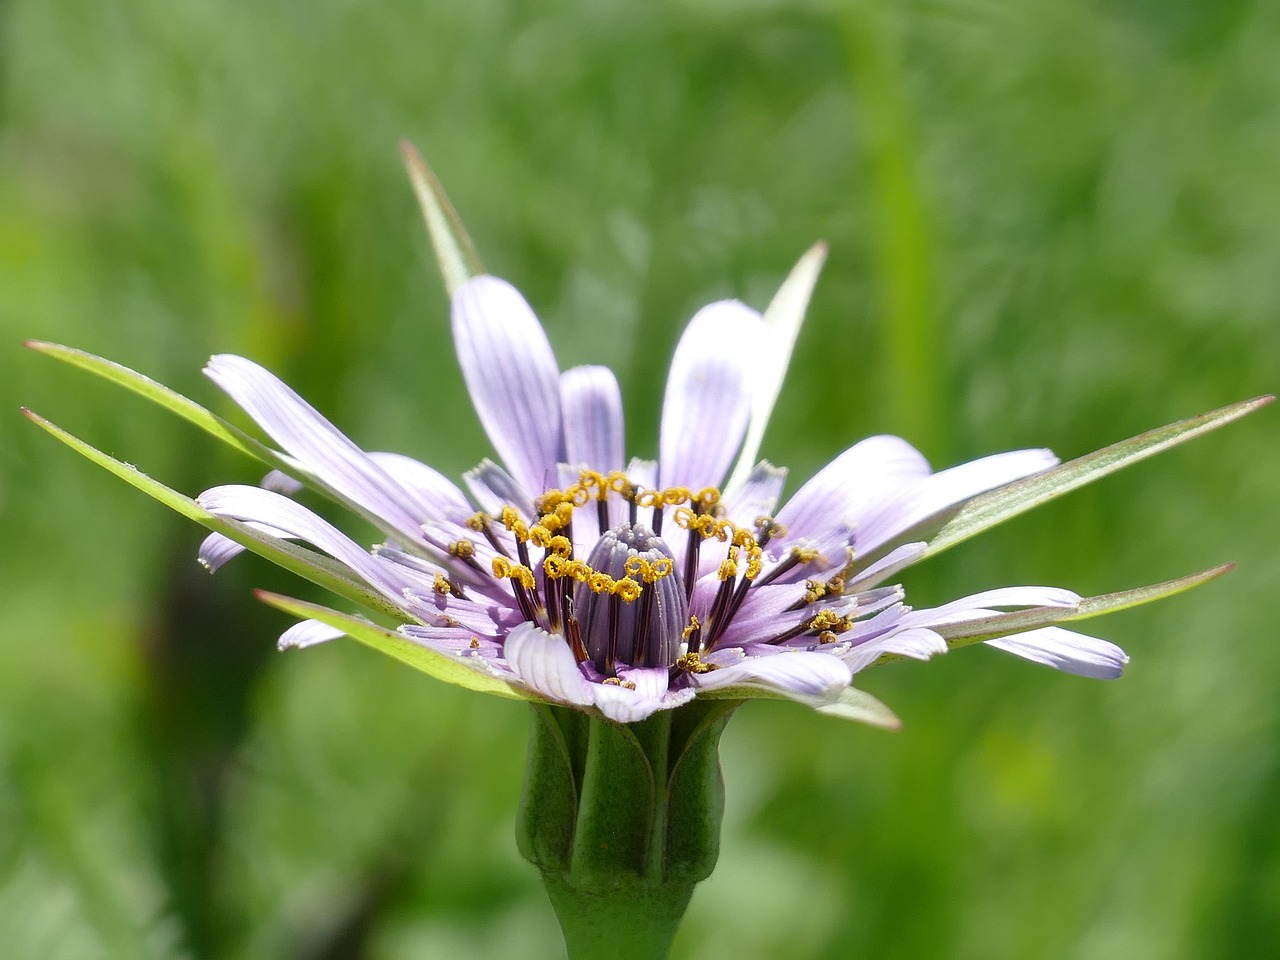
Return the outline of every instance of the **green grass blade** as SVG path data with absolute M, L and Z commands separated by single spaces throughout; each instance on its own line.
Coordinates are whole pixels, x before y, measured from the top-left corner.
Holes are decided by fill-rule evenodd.
M 438 179 L 414 147 L 406 141 L 401 141 L 401 148 L 405 164 L 431 240 L 447 293 L 451 298 L 457 288 L 472 277 L 485 272 L 470 238 Z
M 1148 457 L 1240 418 L 1270 403 L 1275 397 L 1262 396 L 1152 430 L 1073 460 L 1043 473 L 1010 483 L 968 501 L 946 522 L 931 540 L 921 559 L 938 553 L 1006 520 Z
M 176 512 L 234 540 L 260 556 L 350 601 L 401 620 L 406 620 L 404 612 L 354 578 L 336 561 L 287 541 L 261 533 L 241 522 L 209 513 L 194 500 L 153 479 L 132 466 L 121 462 L 68 433 L 37 414 L 24 408 L 23 414 L 47 432 L 88 459 Z
M 934 628 L 953 648 L 1011 635 L 1042 627 L 1082 620 L 1127 609 L 1176 595 L 1213 580 L 1232 570 L 1235 564 L 1226 564 L 1194 574 L 1156 584 L 1083 599 L 1076 608 L 1041 607 L 1004 613 Z
M 536 699 L 504 681 L 478 669 L 462 659 L 417 644 L 397 633 L 357 617 L 314 604 L 259 590 L 255 593 L 264 603 L 298 618 L 316 620 L 342 631 L 359 642 L 440 680 L 468 689 L 515 699 L 528 700 Z
M 297 468 L 278 453 L 195 402 L 142 374 L 120 364 L 74 348 L 43 341 L 29 340 L 26 346 L 48 356 L 97 375 L 163 407 L 238 450 L 276 469 L 294 472 Z

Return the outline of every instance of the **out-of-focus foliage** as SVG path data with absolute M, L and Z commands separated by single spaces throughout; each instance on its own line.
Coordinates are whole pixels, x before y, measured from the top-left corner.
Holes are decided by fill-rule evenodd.
M 1280 384 L 1280 6 L 1266 2 L 735 2 L 416 3 L 15 0 L 0 7 L 0 334 L 0 702 L 0 949 L 9 958 L 546 958 L 560 949 L 551 910 L 511 840 L 526 721 L 523 706 L 449 689 L 348 643 L 283 657 L 270 652 L 284 619 L 252 603 L 250 587 L 301 588 L 250 557 L 210 579 L 192 559 L 201 533 L 60 448 L 16 416 L 22 402 L 187 492 L 255 474 L 182 424 L 17 346 L 23 336 L 65 341 L 123 361 L 226 411 L 198 368 L 211 351 L 243 352 L 273 367 L 367 447 L 410 452 L 455 475 L 489 452 L 462 389 L 447 335 L 447 308 L 395 145 L 403 135 L 421 146 L 448 188 L 490 269 L 518 283 L 545 320 L 562 364 L 605 362 L 620 371 L 635 454 L 653 452 L 662 373 L 681 324 L 700 303 L 729 294 L 761 307 L 797 256 L 818 237 L 833 249 L 763 452 L 801 479 L 859 436 L 905 432 L 939 464 L 1027 444 L 1073 454 Z M 981 649 L 876 671 L 865 682 L 906 720 L 901 735 L 872 732 L 771 703 L 742 709 L 724 740 L 729 806 L 720 870 L 698 892 L 676 950 L 684 958 L 1238 958 L 1270 956 L 1280 938 L 1280 681 L 1276 413 L 1267 411 L 932 560 L 907 582 L 919 604 L 1009 582 L 1054 583 L 1091 593 L 1155 581 L 1235 558 L 1240 569 L 1196 594 L 1095 624 L 1134 655 L 1127 678 L 1109 685 L 1069 678 Z

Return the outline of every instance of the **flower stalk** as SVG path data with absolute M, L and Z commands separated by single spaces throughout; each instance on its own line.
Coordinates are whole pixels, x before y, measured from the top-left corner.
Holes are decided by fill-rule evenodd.
M 738 701 L 697 701 L 674 711 L 662 711 L 638 723 L 624 724 L 550 704 L 533 704 L 525 786 L 517 821 L 517 840 L 521 854 L 539 870 L 563 932 L 570 960 L 592 960 L 603 957 L 649 960 L 666 957 L 695 885 L 713 871 L 718 856 L 724 794 L 718 755 L 719 739 Z

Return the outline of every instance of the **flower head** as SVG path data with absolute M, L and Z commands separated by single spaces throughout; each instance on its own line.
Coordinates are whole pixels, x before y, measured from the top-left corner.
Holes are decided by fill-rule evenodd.
M 1044 471 L 1058 462 L 1048 450 L 1016 450 L 934 473 L 919 452 L 898 437 L 876 436 L 850 447 L 779 507 L 786 472 L 763 461 L 728 478 L 742 450 L 769 332 L 762 315 L 735 301 L 716 302 L 696 313 L 676 348 L 666 385 L 657 460 L 626 459 L 621 396 L 615 377 L 602 366 L 560 371 L 544 331 L 523 297 L 505 281 L 481 275 L 463 283 L 453 298 L 454 339 L 471 398 L 501 463 L 486 461 L 465 475 L 466 493 L 425 464 L 396 454 L 365 453 L 279 379 L 244 357 L 215 356 L 205 372 L 252 417 L 294 466 L 293 479 L 328 492 L 380 527 L 389 538 L 369 552 L 280 491 L 244 486 L 215 487 L 197 498 L 205 509 L 275 536 L 305 541 L 348 568 L 400 616 L 402 636 L 529 695 L 631 722 L 713 691 L 765 692 L 818 705 L 835 703 L 860 671 L 886 656 L 926 659 L 949 648 L 939 628 L 1013 608 L 1075 608 L 1080 598 L 1065 589 L 1023 586 L 990 591 L 933 609 L 913 610 L 891 578 L 926 551 L 919 531 L 978 494 Z M 1010 652 L 1091 677 L 1117 677 L 1127 657 L 1116 645 L 1047 626 L 996 642 Z M 285 632 L 281 646 L 305 646 L 344 632 L 310 619 Z M 217 532 L 201 548 L 201 560 L 214 569 L 241 548 Z

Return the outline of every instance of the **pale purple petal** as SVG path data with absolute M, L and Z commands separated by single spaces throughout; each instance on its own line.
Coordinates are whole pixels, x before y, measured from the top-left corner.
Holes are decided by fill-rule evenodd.
M 1129 658 L 1121 648 L 1112 643 L 1055 626 L 1050 626 L 1007 637 L 986 641 L 987 645 L 1058 670 L 1094 679 L 1114 679 L 1120 677 Z
M 762 687 L 788 696 L 817 697 L 830 697 L 851 683 L 852 671 L 840 658 L 823 653 L 799 651 L 787 651 L 778 653 L 748 656 L 731 665 L 700 674 L 690 674 L 691 683 L 702 689 L 714 689 L 739 685 Z
M 920 660 L 927 660 L 936 655 L 946 653 L 949 648 L 944 638 L 932 630 L 920 626 L 889 633 L 870 641 L 855 646 L 841 657 L 855 674 L 869 666 L 884 655 L 902 656 Z
M 505 658 L 522 683 L 534 693 L 556 702 L 579 706 L 592 706 L 595 701 L 591 684 L 584 676 L 573 654 L 563 638 L 549 633 L 525 621 L 513 629 L 507 638 L 504 647 Z
M 858 590 L 883 581 L 911 565 L 927 547 L 925 541 L 901 545 L 870 565 L 846 582 L 846 590 Z
M 666 386 L 660 432 L 659 483 L 664 487 L 684 486 L 694 490 L 721 484 L 743 439 L 750 413 L 753 352 L 759 344 L 764 324 L 759 314 L 737 301 L 722 301 L 703 308 L 692 318 L 676 348 Z
M 282 651 L 290 649 L 300 649 L 316 645 L 346 635 L 344 631 L 315 620 L 304 620 L 297 623 L 284 632 L 277 641 L 277 648 Z
M 295 495 L 303 489 L 304 485 L 299 481 L 282 471 L 273 469 L 266 474 L 259 483 L 262 488 L 286 495 Z
M 399 600 L 408 581 L 404 576 L 397 575 L 395 566 L 376 557 L 308 509 L 288 498 L 260 488 L 243 485 L 228 485 L 208 489 L 197 498 L 200 505 L 211 513 L 274 528 L 283 534 L 312 544 L 349 567 L 369 583 L 392 599 Z
M 894 436 L 882 435 L 864 439 L 840 455 L 806 483 L 801 488 L 778 513 L 777 520 L 785 527 L 790 540 L 820 534 L 838 521 L 859 523 L 868 509 L 879 505 L 887 494 L 902 490 L 929 475 L 929 465 L 922 455 L 903 439 Z
M 1032 449 L 1002 453 L 959 465 L 929 476 L 863 519 L 859 526 L 857 546 L 860 553 L 866 554 L 916 526 L 979 494 L 1013 481 L 1046 470 L 1058 463 L 1057 457 L 1047 449 Z
M 423 521 L 439 519 L 463 520 L 475 512 L 465 496 L 454 483 L 433 468 L 413 458 L 392 452 L 370 452 L 369 457 L 397 483 L 416 497 L 417 501 L 428 510 Z
M 555 464 L 564 458 L 560 395 L 560 373 L 552 348 L 536 316 L 519 292 L 505 281 L 482 275 L 465 283 L 454 295 L 452 315 L 455 344 L 462 372 L 480 421 L 504 464 L 530 497 L 538 495 L 555 479 Z
M 205 373 L 256 421 L 260 427 L 304 468 L 343 498 L 404 534 L 414 536 L 428 509 L 379 467 L 358 447 L 301 397 L 267 370 L 244 358 L 232 355 L 216 355 L 206 364 Z
M 616 379 L 610 369 L 600 366 L 581 366 L 566 371 L 560 378 L 561 403 L 564 425 L 565 461 L 572 465 L 585 465 L 592 470 L 602 473 L 621 470 L 624 462 L 624 425 L 622 399 Z
M 198 551 L 197 561 L 211 572 L 215 572 L 228 561 L 244 552 L 246 548 L 237 542 L 219 533 L 211 533 L 203 541 Z M 259 523 L 246 524 L 259 532 L 282 539 L 290 539 L 286 532 L 271 526 Z
M 787 470 L 763 461 L 752 468 L 742 481 L 726 490 L 722 501 L 725 505 L 727 518 L 733 522 L 748 529 L 752 528 L 758 518 L 772 517 L 786 480 Z
M 516 507 L 528 518 L 533 517 L 533 505 L 529 494 L 522 489 L 514 478 L 494 462 L 486 459 L 477 466 L 463 475 L 465 483 L 482 510 L 494 517 L 500 516 L 504 506 L 509 505 Z

